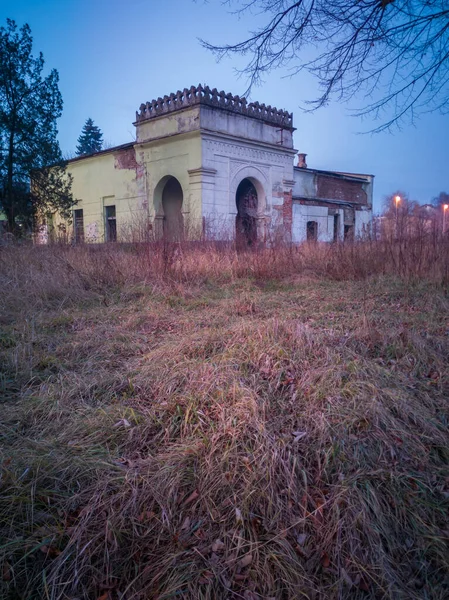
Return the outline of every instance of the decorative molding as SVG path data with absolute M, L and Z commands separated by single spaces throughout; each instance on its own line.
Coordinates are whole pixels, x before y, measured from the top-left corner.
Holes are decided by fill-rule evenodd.
M 253 165 L 246 163 L 234 161 L 231 161 L 230 166 L 230 177 L 229 175 L 230 189 L 234 186 L 236 191 L 239 184 L 243 179 L 251 177 L 258 180 L 264 188 L 268 188 L 269 182 L 269 175 L 261 165 Z
M 285 167 L 290 160 L 290 156 L 284 154 L 257 149 L 238 144 L 228 142 L 211 140 L 205 140 L 208 147 L 212 153 L 219 153 L 230 158 L 239 157 L 248 160 L 256 160 L 270 166 L 274 164 Z
M 215 176 L 217 172 L 217 170 L 212 168 L 200 167 L 201 168 L 191 169 L 188 170 L 189 176 L 201 175 L 210 176 Z
M 190 185 L 194 185 L 209 184 L 214 185 L 215 181 L 215 177 L 217 173 L 217 169 L 201 167 L 200 168 L 192 169 L 188 170 L 189 177 L 190 181 Z
M 216 88 L 204 87 L 200 84 L 169 95 L 140 105 L 140 111 L 136 111 L 136 122 L 138 123 L 188 107 L 201 104 L 258 119 L 284 128 L 293 130 L 293 114 L 258 102 L 247 103 L 246 98 L 232 95 L 223 91 L 219 92 Z
M 284 187 L 284 192 L 291 193 L 293 190 L 295 183 L 296 183 L 295 180 L 285 179 L 284 178 L 282 182 Z
M 269 177 L 268 173 L 265 173 L 260 166 L 238 163 L 239 168 L 235 169 L 229 179 L 229 214 L 237 214 L 237 210 L 235 202 L 236 194 L 238 186 L 244 178 L 248 178 L 252 179 L 256 189 L 258 198 L 257 217 L 264 217 L 267 209 L 267 193 L 270 194 L 269 185 Z

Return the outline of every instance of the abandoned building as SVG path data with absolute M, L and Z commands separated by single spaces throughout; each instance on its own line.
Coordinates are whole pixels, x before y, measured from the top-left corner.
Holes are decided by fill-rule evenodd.
M 156 237 L 166 236 L 171 239 L 207 237 L 217 239 L 234 237 L 243 244 L 251 245 L 279 237 L 295 243 L 307 240 L 330 241 L 360 236 L 372 221 L 373 176 L 317 170 L 306 166 L 306 154 L 298 154 L 298 162 L 294 167 L 296 152 L 293 146 L 293 117 L 291 113 L 199 85 L 141 105 L 135 119 L 136 141 L 70 160 L 67 168 L 73 176 L 73 194 L 78 201 L 73 214 L 73 236 L 75 241 L 113 241 L 127 238 L 129 232 L 142 227 Z M 51 220 L 40 231 L 41 242 L 49 238 L 52 225 Z

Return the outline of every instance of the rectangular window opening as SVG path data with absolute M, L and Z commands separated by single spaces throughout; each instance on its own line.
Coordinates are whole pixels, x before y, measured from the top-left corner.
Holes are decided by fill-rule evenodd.
M 116 242 L 117 240 L 116 212 L 116 208 L 114 204 L 110 206 L 105 206 L 106 233 L 106 242 Z
M 317 221 L 308 221 L 307 224 L 307 241 L 317 241 L 318 235 L 318 225 Z
M 74 212 L 74 237 L 76 245 L 84 242 L 84 224 L 83 209 L 75 209 Z

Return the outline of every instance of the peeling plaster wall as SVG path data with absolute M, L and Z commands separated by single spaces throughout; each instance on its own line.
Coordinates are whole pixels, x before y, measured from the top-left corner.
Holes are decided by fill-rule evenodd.
M 312 170 L 294 168 L 294 177 L 295 183 L 293 191 L 293 197 L 316 198 L 338 200 L 365 206 L 372 206 L 372 176 L 365 176 L 369 179 L 365 182 L 359 181 L 353 181 L 339 177 L 337 173 L 333 177 L 331 173 L 325 174 L 318 173 Z
M 327 175 L 316 174 L 316 197 L 321 198 L 340 200 L 362 205 L 367 205 L 368 199 L 362 183 L 338 178 Z
M 334 214 L 340 215 L 338 237 L 343 240 L 345 224 L 354 226 L 354 233 L 356 237 L 362 237 L 368 230 L 368 226 L 372 219 L 372 208 L 373 176 L 364 176 L 366 181 L 351 181 L 348 173 L 348 180 L 331 173 L 322 174 L 309 169 L 294 169 L 293 210 L 292 239 L 296 244 L 307 239 L 307 221 L 316 221 L 318 225 L 318 241 L 332 241 L 334 237 Z M 311 206 L 311 202 L 317 203 Z M 332 201 L 327 204 L 326 200 Z
M 136 124 L 137 143 L 154 140 L 182 133 L 187 133 L 199 130 L 200 126 L 200 105 L 184 109 L 178 112 L 162 115 L 153 119 Z
M 295 243 L 300 243 L 307 240 L 307 221 L 316 221 L 318 226 L 318 241 L 323 242 L 328 242 L 333 241 L 334 235 L 334 214 L 330 215 L 328 207 L 322 206 L 317 206 L 303 205 L 297 202 L 293 201 L 293 214 L 292 241 Z M 343 217 L 343 209 L 337 209 L 334 213 L 340 215 L 339 221 L 340 225 L 338 234 L 340 239 L 343 239 L 344 228 Z
M 238 185 L 245 177 L 254 180 L 258 194 L 258 225 L 259 237 L 265 237 L 267 232 L 277 230 L 285 232 L 285 226 L 291 229 L 291 209 L 284 211 L 284 194 L 291 198 L 293 166 L 292 132 L 277 125 L 243 115 L 199 105 L 137 123 L 137 134 L 138 146 L 143 153 L 142 163 L 145 164 L 147 175 L 147 191 L 150 215 L 155 216 L 158 212 L 158 184 L 167 174 L 176 177 L 183 188 L 187 214 L 195 228 L 201 220 L 208 232 L 219 238 L 234 237 L 237 210 L 235 196 Z
M 270 235 L 286 233 L 285 225 L 290 226 L 291 220 L 287 219 L 284 225 L 284 193 L 291 194 L 293 183 L 293 149 L 278 147 L 260 143 L 256 144 L 240 138 L 208 133 L 202 133 L 202 161 L 204 173 L 202 184 L 203 216 L 207 223 L 214 223 L 215 230 L 220 230 L 228 236 L 233 236 L 235 229 L 235 219 L 237 214 L 236 197 L 237 187 L 243 179 L 248 178 L 254 183 L 258 196 L 257 226 L 259 239 L 263 239 Z
M 183 191 L 183 202 L 182 209 L 185 223 L 195 228 L 201 227 L 201 209 L 202 203 L 201 188 L 192 176 L 191 172 L 201 168 L 201 138 L 198 130 L 190 133 L 155 141 L 150 141 L 136 145 L 136 149 L 146 170 L 146 196 L 148 203 L 148 213 L 151 220 L 163 216 L 161 204 L 163 185 L 168 177 L 175 177 L 179 182 Z
M 371 208 L 366 210 L 359 210 L 355 211 L 355 234 L 356 238 L 363 237 L 370 232 L 373 214 Z
M 226 134 L 247 140 L 251 140 L 255 141 L 259 144 L 269 144 L 282 146 L 285 148 L 293 148 L 292 131 L 288 129 L 284 129 L 277 125 L 267 123 L 262 120 L 249 117 L 228 111 L 220 110 L 216 110 L 207 106 L 202 106 L 200 113 L 200 125 L 202 130 Z
M 372 177 L 366 176 L 366 183 L 306 169 L 293 169 L 294 150 L 291 129 L 225 109 L 213 108 L 207 105 L 195 105 L 137 122 L 137 142 L 81 159 L 69 161 L 68 171 L 74 176 L 73 194 L 80 201 L 76 208 L 83 208 L 85 241 L 104 241 L 104 206 L 115 204 L 118 236 L 122 228 L 151 223 L 159 228 L 164 217 L 162 206 L 162 191 L 169 177 L 175 177 L 182 186 L 184 223 L 190 227 L 190 237 L 199 237 L 204 229 L 217 239 L 234 238 L 237 211 L 236 190 L 243 179 L 250 179 L 257 190 L 258 202 L 256 220 L 259 241 L 278 238 L 300 242 L 306 239 L 306 221 L 318 221 L 318 241 L 331 241 L 334 236 L 334 215 L 339 214 L 339 236 L 343 237 L 345 218 L 355 224 L 355 236 L 362 235 L 371 219 Z M 350 203 L 345 209 L 326 200 Z M 312 206 L 307 200 L 316 201 Z
M 313 172 L 305 170 L 294 169 L 294 180 L 293 197 L 301 197 L 312 198 L 316 197 L 316 180 Z
M 144 188 L 142 181 L 142 172 L 136 161 L 134 147 L 122 150 L 96 155 L 80 160 L 69 162 L 68 170 L 73 176 L 73 196 L 80 201 L 74 208 L 83 210 L 85 237 L 86 241 L 100 242 L 104 240 L 105 223 L 104 218 L 104 205 L 116 205 L 117 227 L 127 224 L 131 225 L 133 219 L 137 220 L 146 214 Z

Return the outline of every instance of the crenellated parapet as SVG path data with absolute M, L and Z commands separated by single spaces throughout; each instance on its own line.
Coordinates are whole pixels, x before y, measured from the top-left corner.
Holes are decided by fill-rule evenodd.
M 258 102 L 247 103 L 246 98 L 232 95 L 223 91 L 219 92 L 216 88 L 211 89 L 200 84 L 169 95 L 140 105 L 140 110 L 136 112 L 136 122 L 138 123 L 192 106 L 200 104 L 214 107 L 261 120 L 288 129 L 293 129 L 293 114 Z

